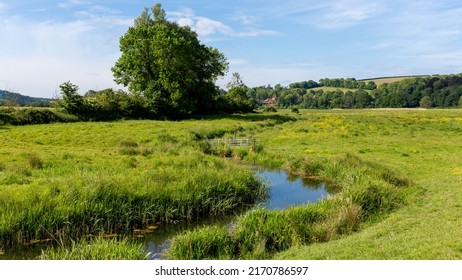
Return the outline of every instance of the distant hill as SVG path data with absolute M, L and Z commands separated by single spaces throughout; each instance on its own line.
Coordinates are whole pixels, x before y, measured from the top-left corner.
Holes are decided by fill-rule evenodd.
M 400 81 L 405 79 L 421 77 L 428 77 L 431 75 L 416 75 L 412 76 L 399 76 L 385 77 L 381 77 L 358 80 L 364 82 L 373 81 L 378 86 L 385 83 L 391 83 Z
M 4 90 L 0 90 L 0 106 L 4 106 L 10 104 L 14 106 L 28 106 L 41 107 L 45 107 L 49 106 L 52 99 L 44 98 L 39 98 L 27 96 L 18 93 L 14 93 L 9 91 Z

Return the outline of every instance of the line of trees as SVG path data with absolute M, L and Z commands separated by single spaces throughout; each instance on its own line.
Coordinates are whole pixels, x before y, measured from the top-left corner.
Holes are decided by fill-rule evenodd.
M 421 107 L 425 108 L 440 107 L 453 107 L 462 106 L 462 74 L 420 77 L 404 79 L 400 81 L 392 83 L 387 83 L 377 86 L 371 81 L 367 83 L 353 79 L 321 79 L 316 88 L 314 81 L 293 83 L 286 87 L 277 84 L 275 87 L 265 86 L 256 87 L 248 90 L 247 95 L 258 105 L 263 105 L 265 99 L 275 96 L 278 102 L 274 105 L 280 108 L 288 108 L 293 107 L 313 109 L 350 108 L 410 108 Z M 327 90 L 318 88 L 321 86 L 331 86 L 345 89 Z M 348 83 L 350 87 L 345 87 Z
M 60 85 L 61 99 L 56 101 L 54 106 L 62 108 L 68 113 L 77 117 L 81 120 L 90 121 L 118 120 L 119 119 L 161 119 L 166 117 L 171 118 L 181 118 L 185 116 L 175 113 L 171 113 L 159 114 L 158 107 L 152 105 L 152 98 L 141 93 L 131 93 L 121 90 L 114 90 L 110 88 L 98 91 L 91 90 L 82 95 L 78 93 L 79 87 L 69 81 Z M 227 91 L 217 89 L 217 93 L 210 102 L 215 105 L 206 111 L 196 111 L 196 114 L 227 113 L 241 112 L 244 113 L 253 111 L 255 108 L 255 104 L 247 95 L 248 88 L 242 81 L 238 73 L 233 73 L 233 80 L 229 83 Z
M 85 120 L 104 120 L 126 118 L 137 119 L 144 118 L 148 119 L 157 118 L 182 118 L 194 115 L 221 112 L 248 112 L 254 110 L 254 103 L 246 94 L 247 88 L 242 82 L 238 74 L 234 75 L 234 82 L 229 88 L 228 92 L 220 90 L 215 84 L 217 78 L 224 75 L 228 69 L 228 64 L 224 55 L 214 48 L 203 45 L 198 39 L 198 35 L 187 26 L 181 26 L 166 19 L 166 15 L 160 4 L 156 4 L 150 9 L 145 9 L 120 40 L 120 49 L 122 54 L 112 69 L 116 84 L 117 83 L 129 88 L 129 93 L 108 89 L 100 91 L 91 91 L 82 96 L 78 94 L 78 86 L 68 82 L 64 83 L 60 86 L 62 97 L 59 103 L 67 112 Z
M 373 90 L 377 88 L 377 87 L 374 81 L 368 81 L 367 83 L 363 81 L 358 81 L 354 78 L 346 78 L 348 79 L 340 78 L 333 78 L 335 79 L 324 78 L 319 81 L 320 86 L 325 86 L 338 87 L 350 89 L 354 89 Z

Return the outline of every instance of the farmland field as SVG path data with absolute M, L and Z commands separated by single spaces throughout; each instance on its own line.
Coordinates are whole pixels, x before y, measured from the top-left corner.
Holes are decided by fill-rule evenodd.
M 348 92 L 348 91 L 355 92 L 360 90 L 358 89 L 352 89 L 339 87 L 325 86 L 321 86 L 323 87 L 319 87 L 311 89 L 312 90 L 316 91 L 320 90 L 327 91 L 337 91 Z M 370 90 L 365 90 L 368 92 L 370 92 Z
M 397 82 L 402 80 L 412 78 L 421 77 L 423 76 L 400 76 L 396 77 L 389 77 L 370 79 L 368 79 L 360 80 L 367 83 L 369 81 L 373 81 L 378 86 L 385 83 L 392 83 Z
M 459 239 L 462 229 L 462 109 L 447 110 L 345 110 L 323 111 L 302 110 L 298 115 L 282 110 L 275 114 L 253 114 L 180 121 L 133 121 L 54 124 L 26 126 L 6 126 L 0 128 L 0 253 L 7 257 L 9 251 L 26 244 L 57 240 L 79 240 L 85 237 L 129 233 L 137 230 L 160 227 L 164 224 L 203 219 L 207 216 L 221 217 L 254 202 L 264 189 L 247 166 L 256 165 L 272 166 L 300 171 L 297 163 L 322 162 L 320 176 L 338 178 L 340 185 L 358 181 L 371 182 L 393 191 L 394 187 L 374 179 L 373 169 L 394 177 L 386 177 L 389 181 L 405 179 L 407 187 L 399 187 L 400 199 L 384 206 L 390 211 L 377 210 L 347 231 L 342 230 L 323 241 L 317 239 L 309 244 L 293 242 L 264 254 L 249 254 L 242 257 L 256 257 L 290 259 L 462 259 L 462 246 Z M 259 145 L 241 148 L 213 147 L 203 140 L 234 136 L 258 139 Z M 294 211 L 305 213 L 301 207 L 289 212 L 257 212 L 253 215 L 274 216 L 276 221 L 285 215 L 295 217 Z M 367 213 L 365 206 L 359 207 L 350 201 L 338 208 L 354 213 Z M 196 236 L 212 234 L 226 237 L 227 233 L 216 227 L 211 227 L 202 232 L 195 232 Z M 347 172 L 336 168 L 345 162 L 349 163 Z M 352 171 L 356 168 L 372 173 L 363 175 Z M 249 226 L 251 217 L 247 215 L 241 221 Z M 236 240 L 247 241 L 242 230 Z M 218 258 L 233 257 L 228 252 Z

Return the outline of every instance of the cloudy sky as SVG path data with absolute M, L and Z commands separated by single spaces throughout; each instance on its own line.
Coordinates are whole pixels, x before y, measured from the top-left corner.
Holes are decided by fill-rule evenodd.
M 230 64 L 229 73 L 239 72 L 245 83 L 250 86 L 283 84 L 312 79 L 343 77 L 368 78 L 382 76 L 446 73 L 462 73 L 462 2 L 455 0 L 403 0 L 239 0 L 227 1 L 205 0 L 201 1 L 169 0 L 161 3 L 169 19 L 193 27 L 204 44 L 218 48 L 227 58 Z M 111 68 L 120 55 L 118 45 L 119 39 L 145 7 L 152 7 L 157 2 L 134 0 L 104 0 L 100 1 L 80 0 L 0 0 L 0 88 L 32 96 L 51 97 L 58 93 L 59 84 L 68 80 L 80 86 L 81 94 L 90 89 L 119 88 L 113 81 Z M 228 76 L 217 82 L 222 86 L 230 80 Z

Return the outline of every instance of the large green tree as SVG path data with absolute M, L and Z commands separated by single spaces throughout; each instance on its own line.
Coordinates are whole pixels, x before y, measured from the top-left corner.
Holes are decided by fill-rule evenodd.
M 226 59 L 217 49 L 201 44 L 196 33 L 186 26 L 180 26 L 176 23 L 167 20 L 166 15 L 160 4 L 157 4 L 150 9 L 145 9 L 120 40 L 120 49 L 122 54 L 112 69 L 116 82 L 129 87 L 130 92 L 143 94 L 149 101 L 152 109 L 157 115 L 176 116 L 182 116 L 206 111 L 212 107 L 217 94 L 216 79 L 226 73 L 228 66 Z

